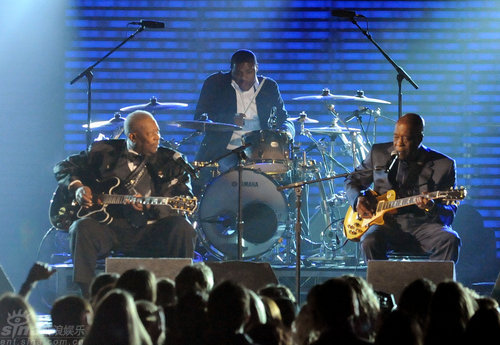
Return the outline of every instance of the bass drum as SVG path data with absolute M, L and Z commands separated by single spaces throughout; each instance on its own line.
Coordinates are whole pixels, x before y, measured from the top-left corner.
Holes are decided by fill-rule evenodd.
M 243 233 L 242 257 L 247 259 L 257 257 L 272 249 L 282 237 L 287 227 L 289 219 L 289 208 L 285 195 L 276 189 L 278 185 L 273 179 L 261 172 L 245 168 L 242 172 L 241 203 L 242 207 Z M 199 225 L 198 229 L 203 243 L 210 252 L 220 259 L 238 259 L 237 211 L 238 207 L 238 169 L 235 168 L 215 178 L 207 187 L 200 203 L 198 215 L 199 219 Z

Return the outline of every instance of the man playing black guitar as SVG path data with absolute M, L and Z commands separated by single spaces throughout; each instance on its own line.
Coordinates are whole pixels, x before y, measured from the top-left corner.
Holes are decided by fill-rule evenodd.
M 373 183 L 373 190 L 378 195 L 382 195 L 392 190 L 396 192 L 397 199 L 417 196 L 411 206 L 396 209 L 394 214 L 388 214 L 382 221 L 370 226 L 360 238 L 362 249 L 366 260 L 385 260 L 390 250 L 415 253 L 424 252 L 430 253 L 430 260 L 458 260 L 460 241 L 458 234 L 450 228 L 457 208 L 454 204 L 448 205 L 440 200 L 430 197 L 430 192 L 450 190 L 456 183 L 455 161 L 443 154 L 422 145 L 424 126 L 424 119 L 415 113 L 407 113 L 396 122 L 393 142 L 374 144 L 369 155 L 356 170 L 359 173 L 354 173 L 345 180 L 346 193 L 352 208 L 357 212 L 358 220 L 353 223 L 360 223 L 365 219 L 374 218 L 382 207 L 368 189 Z M 357 225 L 348 225 L 344 227 L 347 233 Z
M 126 140 L 107 140 L 95 142 L 89 150 L 71 156 L 54 166 L 54 172 L 60 188 L 68 192 L 78 205 L 78 218 L 70 226 L 70 244 L 74 267 L 74 282 L 79 285 L 85 297 L 88 293 L 88 287 L 95 273 L 96 259 L 109 255 L 111 251 L 119 251 L 128 256 L 169 257 L 193 257 L 193 251 L 195 231 L 186 216 L 168 205 L 157 204 L 153 196 L 192 198 L 190 176 L 186 168 L 190 165 L 185 161 L 179 152 L 159 146 L 160 136 L 158 124 L 152 115 L 145 111 L 136 111 L 127 116 L 124 126 Z M 143 196 L 147 198 L 126 199 L 127 205 L 109 205 L 98 195 L 106 181 L 111 181 L 112 188 L 104 193 L 134 196 Z M 148 204 L 143 201 L 152 199 L 154 201 Z

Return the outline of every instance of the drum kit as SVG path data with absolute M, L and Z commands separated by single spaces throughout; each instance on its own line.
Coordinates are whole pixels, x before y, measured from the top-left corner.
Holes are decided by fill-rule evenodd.
M 367 156 L 371 143 L 361 121 L 361 115 L 373 116 L 375 124 L 378 117 L 382 117 L 380 109 L 372 110 L 365 105 L 391 104 L 384 100 L 366 97 L 363 91 L 359 91 L 353 96 L 331 94 L 329 89 L 323 89 L 321 94 L 293 98 L 294 101 L 324 103 L 333 118 L 329 126 L 318 126 L 319 121 L 309 117 L 305 111 L 287 119 L 300 127 L 300 132 L 311 144 L 305 149 L 296 146 L 285 132 L 271 128 L 248 132 L 242 136 L 242 167 L 221 172 L 217 160 L 209 162 L 192 161 L 195 170 L 209 177 L 196 192 L 199 202 L 195 223 L 201 244 L 208 254 L 220 260 L 235 259 L 239 256 L 245 260 L 266 261 L 278 264 L 292 264 L 296 255 L 293 225 L 296 221 L 296 214 L 301 213 L 303 252 L 305 260 L 346 264 L 348 259 L 357 261 L 357 249 L 350 249 L 342 230 L 342 222 L 348 207 L 345 193 L 336 190 L 333 180 L 325 179 L 321 176 L 334 176 L 339 168 L 347 174 L 352 170 L 337 159 L 342 154 L 355 168 Z M 194 130 L 191 134 L 177 143 L 165 142 L 176 149 L 191 138 L 212 131 L 223 132 L 243 129 L 233 124 L 214 122 L 205 116 L 197 120 L 167 121 L 168 126 Z M 320 199 L 314 213 L 309 211 L 309 184 L 304 190 L 301 212 L 294 209 L 294 189 L 280 190 L 280 186 L 307 180 L 323 180 L 316 184 Z M 126 112 L 144 109 L 153 113 L 160 110 L 185 108 L 187 103 L 161 103 L 153 96 L 148 103 L 124 107 L 119 111 Z M 110 120 L 91 123 L 91 129 L 105 129 L 113 132 L 113 137 L 117 138 L 122 134 L 124 120 L 118 112 Z M 333 107 L 335 102 L 349 102 L 358 105 L 358 109 L 343 120 Z M 311 150 L 319 152 L 319 161 L 306 157 Z M 350 127 L 345 123 L 357 118 L 360 128 Z M 242 234 L 238 235 L 238 220 L 244 224 Z M 375 129 L 371 140 L 375 141 L 376 135 Z

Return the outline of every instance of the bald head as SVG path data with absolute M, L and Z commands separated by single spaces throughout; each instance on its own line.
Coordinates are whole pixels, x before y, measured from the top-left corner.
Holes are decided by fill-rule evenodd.
M 137 110 L 128 115 L 125 120 L 124 125 L 124 131 L 127 138 L 129 134 L 137 131 L 142 125 L 144 121 L 145 120 L 150 119 L 154 120 L 154 118 L 152 114 L 146 111 L 138 110 Z
M 124 125 L 124 129 L 127 139 L 127 148 L 133 150 L 142 155 L 149 156 L 156 153 L 159 143 L 160 137 L 159 128 L 157 123 L 152 114 L 146 111 L 135 111 L 127 116 Z
M 408 113 L 404 115 L 398 120 L 396 125 L 399 124 L 405 124 L 411 128 L 411 130 L 415 132 L 415 134 L 419 134 L 423 135 L 425 124 L 425 122 L 423 118 L 419 115 L 415 113 Z

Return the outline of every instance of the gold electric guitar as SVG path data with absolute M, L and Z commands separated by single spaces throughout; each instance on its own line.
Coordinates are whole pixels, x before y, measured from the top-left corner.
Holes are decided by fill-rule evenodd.
M 367 231 L 370 226 L 375 224 L 380 225 L 384 225 L 384 215 L 387 213 L 395 213 L 396 209 L 416 204 L 416 199 L 419 197 L 424 197 L 430 199 L 439 199 L 448 204 L 458 204 L 458 200 L 463 200 L 466 196 L 466 190 L 462 187 L 459 189 L 452 189 L 445 191 L 437 191 L 426 194 L 422 194 L 404 198 L 396 199 L 396 194 L 394 190 L 390 190 L 384 194 L 379 196 L 373 191 L 370 192 L 376 196 L 377 201 L 376 212 L 371 218 L 360 218 L 357 212 L 353 211 L 352 207 L 349 207 L 344 220 L 344 235 L 350 240 L 355 241 L 359 241 L 362 235 Z

